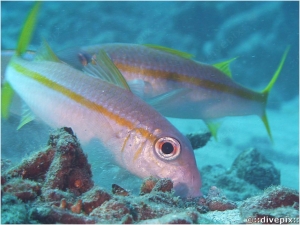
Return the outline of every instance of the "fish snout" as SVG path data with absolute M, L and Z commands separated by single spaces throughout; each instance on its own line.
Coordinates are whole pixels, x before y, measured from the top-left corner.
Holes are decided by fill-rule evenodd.
M 189 172 L 187 173 L 183 173 L 181 177 L 181 179 L 175 180 L 173 180 L 174 190 L 175 190 L 175 194 L 180 196 L 184 198 L 193 198 L 202 196 L 202 194 L 200 190 L 202 182 L 201 183 L 201 179 L 199 171 L 197 169 L 195 170 L 189 170 Z

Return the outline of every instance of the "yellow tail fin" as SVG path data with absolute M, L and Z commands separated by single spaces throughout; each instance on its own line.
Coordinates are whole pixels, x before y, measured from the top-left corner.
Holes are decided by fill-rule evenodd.
M 41 2 L 36 2 L 29 14 L 26 20 L 20 35 L 17 48 L 16 51 L 16 55 L 19 56 L 23 54 L 26 50 L 31 40 L 32 34 L 34 30 L 36 22 L 37 16 Z
M 26 51 L 27 47 L 31 40 L 32 34 L 35 26 L 37 15 L 41 2 L 36 2 L 29 14 L 21 32 L 15 55 L 20 56 Z M 14 93 L 14 91 L 8 82 L 5 81 L 2 87 L 1 92 L 1 114 L 2 118 L 8 118 L 9 114 L 9 110 Z
M 267 100 L 269 93 L 274 85 L 283 67 L 285 61 L 287 57 L 287 55 L 290 49 L 290 46 L 288 46 L 285 51 L 281 59 L 280 63 L 271 80 L 264 90 L 261 92 L 262 94 L 265 98 L 265 105 L 267 102 Z M 261 118 L 264 124 L 268 134 L 272 142 L 273 142 L 273 139 L 270 127 L 268 121 L 267 116 L 265 111 L 261 117 Z

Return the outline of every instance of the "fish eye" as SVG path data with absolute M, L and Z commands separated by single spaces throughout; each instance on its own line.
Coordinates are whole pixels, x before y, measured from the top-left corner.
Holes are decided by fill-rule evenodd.
M 170 137 L 162 137 L 157 140 L 155 144 L 155 150 L 158 155 L 163 159 L 168 160 L 172 160 L 176 158 L 177 158 L 181 151 L 181 147 L 179 141 L 174 138 Z

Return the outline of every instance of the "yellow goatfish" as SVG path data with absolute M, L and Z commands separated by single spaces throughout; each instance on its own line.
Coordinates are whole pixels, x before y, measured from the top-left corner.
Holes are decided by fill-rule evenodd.
M 85 71 L 88 75 L 60 61 L 46 43 L 42 52 L 37 54 L 35 60 L 29 61 L 22 58 L 22 54 L 26 51 L 35 22 L 39 4 L 36 4 L 29 15 L 22 31 L 16 53 L 12 58 L 7 67 L 2 93 L 2 116 L 7 118 L 9 110 L 9 104 L 14 91 L 23 99 L 33 113 L 53 128 L 66 126 L 71 127 L 81 140 L 88 141 L 93 138 L 100 140 L 107 149 L 112 152 L 118 164 L 137 176 L 142 177 L 154 176 L 160 178 L 169 178 L 173 181 L 175 193 L 183 197 L 195 197 L 200 196 L 201 179 L 190 142 L 172 125 L 161 115 L 130 91 L 125 80 L 105 52 L 100 51 L 95 58 L 94 65 L 89 64 L 85 67 Z M 21 122 L 20 127 L 32 119 L 29 113 Z M 96 78 L 90 75 L 97 75 Z
M 279 75 L 287 55 L 289 48 L 285 51 L 279 66 L 270 82 L 262 92 L 256 92 L 242 86 L 233 81 L 229 67 L 230 62 L 234 59 L 212 65 L 201 63 L 191 59 L 192 55 L 164 47 L 152 45 L 124 44 L 118 43 L 116 44 L 107 44 L 75 48 L 61 51 L 57 54 L 59 58 L 77 68 L 81 68 L 88 63 L 93 61 L 94 54 L 100 50 L 104 50 L 120 71 L 127 81 L 132 91 L 150 104 L 165 116 L 179 118 L 202 119 L 207 122 L 212 119 L 230 116 L 258 115 L 262 120 L 271 139 L 272 137 L 265 110 L 267 102 L 268 95 Z

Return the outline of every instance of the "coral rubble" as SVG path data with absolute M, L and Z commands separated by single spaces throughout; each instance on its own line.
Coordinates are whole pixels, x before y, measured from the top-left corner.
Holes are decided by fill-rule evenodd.
M 280 173 L 275 167 L 271 161 L 270 161 L 256 150 L 257 149 L 251 148 L 250 149 L 243 151 L 235 160 L 232 165 L 231 170 L 236 172 L 237 177 L 242 179 L 254 185 L 260 189 L 266 188 L 272 185 L 280 185 Z
M 249 217 L 282 215 L 285 209 L 294 217 L 298 211 L 299 205 L 298 192 L 278 186 L 267 189 L 263 195 L 238 203 L 229 200 L 221 189 L 215 186 L 211 186 L 206 196 L 190 199 L 183 199 L 174 195 L 172 180 L 166 178 L 160 179 L 153 177 L 145 178 L 141 186 L 139 195 L 135 196 L 128 191 L 116 184 L 112 184 L 112 191 L 107 191 L 93 183 L 91 169 L 86 156 L 83 152 L 77 139 L 70 128 L 61 128 L 51 134 L 47 147 L 2 174 L 1 178 L 2 184 L 2 213 L 1 217 L 3 223 L 61 223 L 65 224 L 126 223 L 168 223 L 182 224 L 228 222 L 243 222 Z M 13 219 L 14 211 L 18 214 Z

